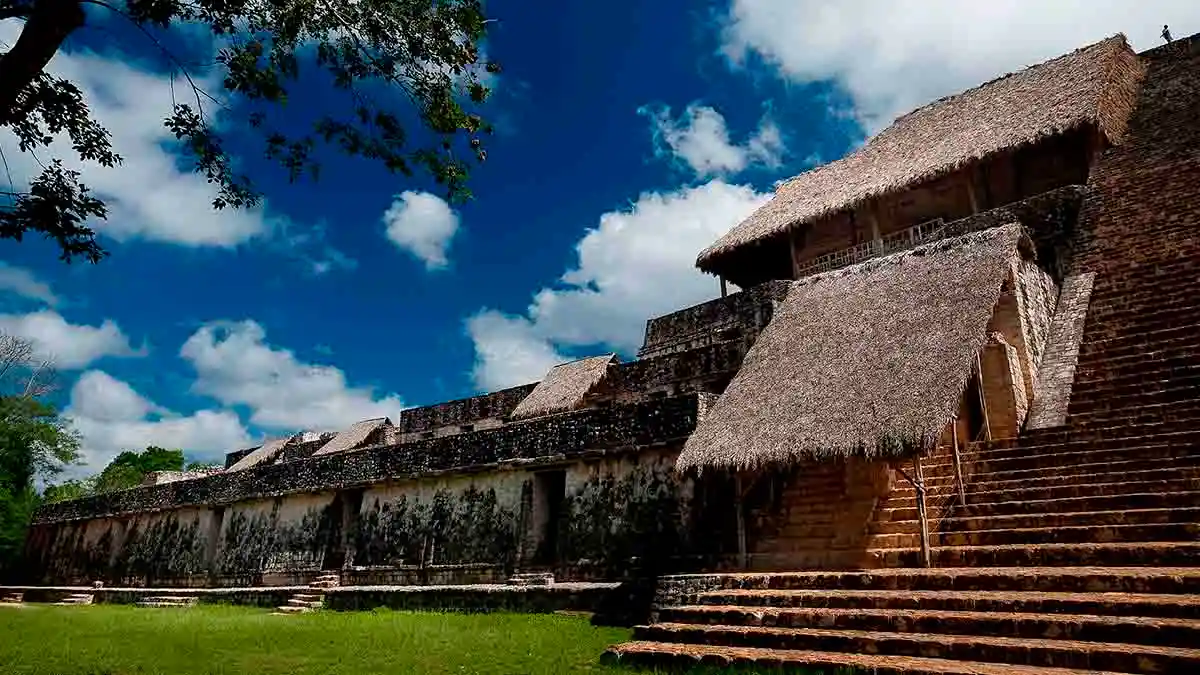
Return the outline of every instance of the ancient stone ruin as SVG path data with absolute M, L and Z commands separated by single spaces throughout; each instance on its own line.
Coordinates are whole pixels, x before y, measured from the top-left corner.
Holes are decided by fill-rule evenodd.
M 750 662 L 902 673 L 1200 672 L 1200 240 L 1200 35 L 1137 55 L 1117 36 L 910 112 L 849 156 L 782 183 L 772 200 L 698 256 L 697 266 L 720 278 L 721 298 L 650 320 L 636 361 L 603 355 L 557 366 L 534 384 L 361 422 L 336 433 L 304 433 L 229 454 L 225 470 L 202 476 L 164 475 L 134 489 L 44 506 L 37 514 L 28 544 L 30 583 L 193 588 L 300 586 L 335 577 L 344 586 L 658 579 L 651 621 L 609 655 L 639 662 Z

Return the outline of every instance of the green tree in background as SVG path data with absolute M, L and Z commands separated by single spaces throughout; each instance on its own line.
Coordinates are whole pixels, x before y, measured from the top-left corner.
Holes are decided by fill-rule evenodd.
M 0 333 L 0 576 L 19 559 L 31 515 L 39 502 L 36 484 L 56 475 L 66 466 L 78 460 L 79 439 L 53 407 L 37 399 L 51 390 L 53 378 L 48 364 L 34 360 L 32 345 L 27 341 Z
M 111 491 L 129 489 L 141 485 L 148 473 L 162 471 L 185 471 L 184 452 L 180 449 L 167 449 L 156 446 L 150 446 L 141 452 L 125 451 L 116 456 L 100 473 L 88 478 L 68 481 L 47 487 L 43 497 L 49 502 L 62 501 Z M 192 462 L 187 465 L 187 470 L 206 469 L 213 465 Z
M 191 158 L 194 170 L 216 186 L 214 208 L 254 206 L 261 200 L 248 177 L 239 173 L 224 141 L 231 130 L 248 131 L 259 152 L 279 163 L 291 180 L 318 174 L 317 152 L 322 146 L 377 162 L 391 172 L 407 176 L 421 173 L 444 185 L 451 200 L 465 199 L 469 163 L 485 159 L 481 136 L 492 130 L 473 109 L 490 95 L 482 75 L 500 69 L 483 58 L 480 47 L 488 23 L 479 0 L 49 0 L 0 0 L 0 21 L 21 22 L 20 34 L 0 57 L 0 126 L 15 134 L 21 152 L 41 152 L 42 173 L 25 186 L 0 186 L 0 238 L 20 239 L 35 233 L 55 241 L 65 262 L 80 257 L 95 263 L 105 255 L 87 221 L 106 218 L 106 204 L 80 181 L 81 173 L 51 153 L 54 137 L 65 137 L 79 161 L 112 167 L 122 162 L 107 130 L 92 117 L 79 86 L 47 71 L 48 62 L 89 19 L 85 10 L 107 12 L 136 29 L 128 33 L 158 51 L 179 81 L 180 97 L 171 110 L 163 110 L 164 122 Z M 206 28 L 220 47 L 210 72 L 201 72 L 163 45 L 163 30 L 184 24 Z M 288 108 L 287 120 L 276 119 L 302 75 L 308 87 L 324 85 L 328 110 Z M 211 111 L 239 107 L 219 123 Z

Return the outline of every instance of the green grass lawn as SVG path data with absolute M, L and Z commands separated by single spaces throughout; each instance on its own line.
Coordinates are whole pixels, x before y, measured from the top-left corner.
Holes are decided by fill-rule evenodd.
M 420 613 L 384 611 L 344 613 L 328 611 L 299 616 L 273 616 L 268 610 L 219 606 L 203 606 L 184 609 L 155 609 L 107 605 L 72 607 L 33 605 L 23 608 L 0 608 L 0 673 L 7 675 L 126 675 L 146 673 L 256 675 L 347 675 L 423 673 L 538 674 L 555 675 L 578 672 L 608 673 L 629 672 L 600 665 L 599 656 L 608 645 L 628 639 L 628 629 L 593 627 L 583 618 L 553 615 Z

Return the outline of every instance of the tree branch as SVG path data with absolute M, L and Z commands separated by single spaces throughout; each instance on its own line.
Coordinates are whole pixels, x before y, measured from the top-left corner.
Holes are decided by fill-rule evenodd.
M 40 74 L 70 33 L 84 24 L 85 15 L 79 0 L 40 0 L 32 5 L 21 33 L 15 45 L 0 58 L 0 127 L 9 124 L 21 92 Z
M 151 33 L 140 23 L 121 9 L 103 0 L 79 0 L 80 3 L 96 5 L 109 10 L 123 17 L 138 29 L 171 63 L 174 67 L 178 68 L 192 89 L 195 96 L 199 113 L 203 116 L 203 107 L 200 97 L 203 96 L 221 108 L 228 109 L 227 105 L 214 97 L 196 84 L 185 65 Z

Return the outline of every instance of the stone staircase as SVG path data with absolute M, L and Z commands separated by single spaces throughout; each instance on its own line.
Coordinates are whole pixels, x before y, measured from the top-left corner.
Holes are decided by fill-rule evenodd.
M 323 573 L 308 585 L 307 591 L 293 595 L 288 601 L 288 605 L 276 607 L 276 613 L 287 614 L 308 613 L 324 607 L 325 592 L 329 589 L 338 587 L 340 583 L 340 573 Z
M 164 596 L 151 596 L 137 602 L 137 606 L 141 607 L 158 608 L 181 607 L 191 607 L 196 605 L 200 599 L 196 596 L 162 595 Z
M 1195 68 L 1200 65 L 1200 40 L 1164 47 L 1188 55 L 1173 62 L 1158 50 L 1144 84 L 1149 96 L 1134 118 L 1126 144 L 1108 152 L 1092 180 L 1103 209 L 1088 215 L 1090 236 L 1076 253 L 1077 264 L 1096 273 L 1064 426 L 1032 430 L 1017 439 L 978 447 L 966 457 L 974 468 L 964 506 L 951 509 L 931 535 L 933 568 L 920 568 L 915 501 L 913 489 L 901 483 L 880 506 L 869 529 L 872 570 L 678 576 L 661 579 L 653 623 L 635 628 L 635 641 L 610 648 L 608 658 L 655 666 L 705 664 L 873 673 L 971 675 L 1200 672 L 1200 229 L 1200 126 L 1194 112 L 1200 100 Z M 933 499 L 953 488 L 942 460 L 933 460 L 927 468 Z
M 506 585 L 519 586 L 549 586 L 554 584 L 554 577 L 552 572 L 525 572 L 523 573 L 513 573 L 506 581 Z
M 82 593 L 76 593 L 68 595 L 61 600 L 52 604 L 60 606 L 90 605 L 94 603 L 94 595 Z

